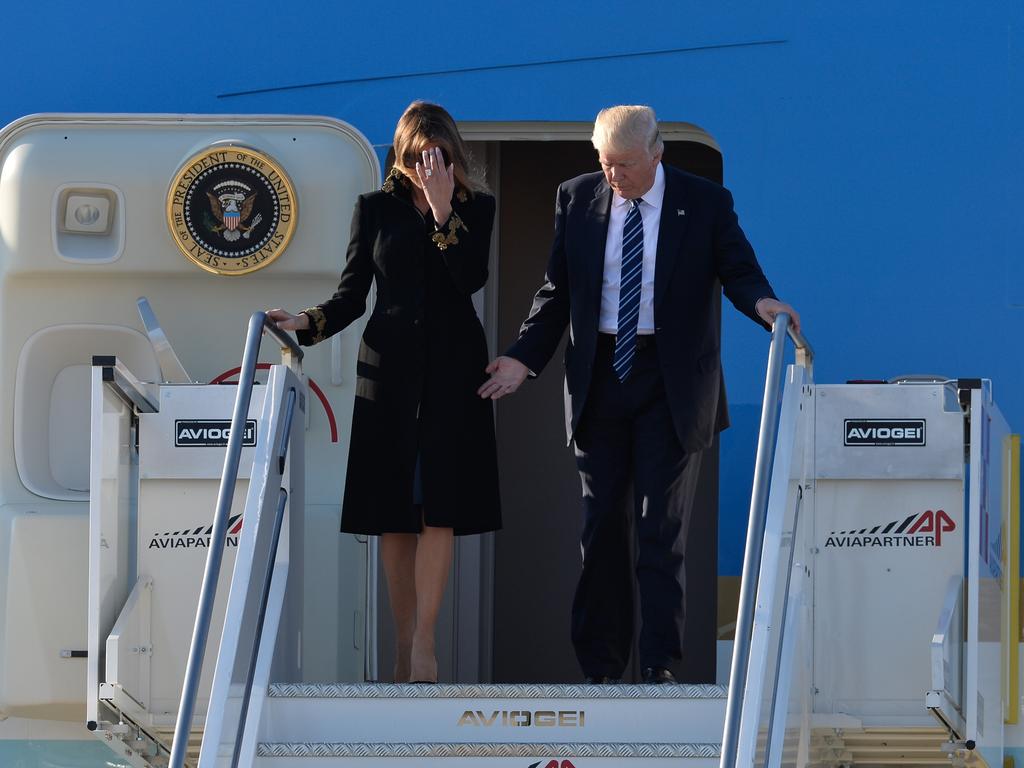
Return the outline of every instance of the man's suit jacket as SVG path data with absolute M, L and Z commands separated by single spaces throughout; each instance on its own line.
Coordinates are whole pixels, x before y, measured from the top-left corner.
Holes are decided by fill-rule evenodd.
M 716 298 L 720 288 L 739 310 L 763 326 L 754 306 L 761 297 L 776 298 L 737 220 L 730 192 L 718 185 L 665 164 L 665 190 L 659 229 L 654 284 L 654 315 L 657 351 L 676 434 L 687 453 L 709 447 L 716 433 L 729 425 L 720 359 L 720 334 Z M 595 361 L 607 227 L 613 192 L 600 172 L 579 176 L 560 185 L 556 197 L 555 234 L 544 285 L 540 288 L 518 338 L 505 354 L 523 362 L 533 373 L 540 373 L 554 353 L 568 323 L 570 336 L 566 351 L 566 429 L 570 443 L 583 415 Z

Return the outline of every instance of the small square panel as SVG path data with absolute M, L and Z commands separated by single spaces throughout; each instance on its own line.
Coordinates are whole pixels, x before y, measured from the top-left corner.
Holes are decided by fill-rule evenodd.
M 110 230 L 111 216 L 111 200 L 105 195 L 72 193 L 67 196 L 65 208 L 64 223 L 64 231 L 87 234 L 105 234 Z

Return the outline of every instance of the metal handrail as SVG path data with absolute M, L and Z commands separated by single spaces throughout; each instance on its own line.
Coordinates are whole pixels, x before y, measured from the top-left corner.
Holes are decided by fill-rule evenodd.
M 775 752 L 781 745 L 781 737 L 775 732 L 780 704 L 784 707 L 788 705 L 788 696 L 780 698 L 779 687 L 782 680 L 783 658 L 787 651 L 787 641 L 790 649 L 794 641 L 787 631 L 789 606 L 789 599 L 782 601 L 782 614 L 778 622 L 780 636 L 775 659 L 771 709 L 769 717 L 765 751 L 765 766 L 781 765 L 781 756 Z M 803 489 L 798 485 L 796 502 L 792 526 L 793 538 L 785 571 L 786 578 L 783 595 L 790 595 L 796 547 L 795 537 L 799 524 L 803 498 Z M 773 762 L 774 757 L 779 758 Z
M 300 363 L 304 356 L 303 351 L 294 338 L 285 331 L 281 330 L 274 321 L 267 316 L 265 312 L 256 312 L 250 320 L 250 333 L 253 324 L 258 323 L 262 325 L 262 331 L 267 332 L 277 340 L 281 348 L 283 357 L 288 352 L 297 359 L 296 363 Z M 294 369 L 297 365 L 288 365 Z
M 283 361 L 297 372 L 301 370 L 302 350 L 293 339 L 263 312 L 256 312 L 250 318 L 221 480 L 194 628 L 174 733 L 169 768 L 183 768 L 190 736 L 191 726 L 210 626 L 227 533 L 227 526 L 235 490 L 246 422 L 263 334 L 267 331 L 280 343 Z
M 946 596 L 930 644 L 931 689 L 925 695 L 925 706 L 949 732 L 951 740 L 962 740 L 966 734 L 965 726 L 966 722 L 963 695 L 964 612 L 963 604 L 964 598 L 963 575 L 955 574 L 950 577 L 947 583 Z M 960 658 L 947 659 L 947 647 L 952 652 L 960 654 Z
M 154 413 L 159 412 L 159 398 L 156 386 L 147 382 L 143 382 L 136 378 L 128 368 L 114 356 L 99 355 L 92 358 L 92 366 L 102 368 L 101 375 L 102 380 L 110 387 L 111 391 L 124 401 L 127 405 L 140 413 Z
M 759 434 L 740 593 L 720 764 L 721 768 L 734 768 L 738 749 L 738 738 L 749 660 L 754 611 L 760 570 L 772 466 L 774 459 L 778 414 L 777 404 L 781 381 L 784 346 L 787 335 L 792 339 L 797 351 L 797 364 L 810 369 L 813 363 L 813 348 L 801 333 L 790 326 L 790 316 L 786 313 L 779 313 L 773 324 Z
M 244 689 L 240 703 L 239 719 L 231 764 L 232 768 L 239 765 L 243 737 L 249 712 L 250 702 L 256 668 L 256 658 L 260 652 L 259 639 L 262 635 L 274 572 L 274 565 L 283 526 L 285 509 L 288 499 L 288 493 L 284 488 L 280 488 L 274 517 L 270 543 L 267 570 L 264 577 L 260 595 L 259 608 L 254 630 L 256 641 L 253 645 L 252 654 L 249 660 Z M 290 394 L 289 411 L 287 415 L 287 424 L 284 432 L 287 436 L 290 432 L 291 415 L 295 404 L 293 388 Z

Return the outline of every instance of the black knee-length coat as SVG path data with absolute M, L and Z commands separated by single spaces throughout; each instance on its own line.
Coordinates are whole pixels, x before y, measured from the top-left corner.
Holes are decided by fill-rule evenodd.
M 341 531 L 360 534 L 421 531 L 422 525 L 453 528 L 457 536 L 501 528 L 492 404 L 475 393 L 485 379 L 488 353 L 483 330 L 470 298 L 486 282 L 495 203 L 491 195 L 456 193 L 451 218 L 440 226 L 416 209 L 406 184 L 392 176 L 381 191 L 360 195 L 355 207 L 346 264 L 336 293 L 327 301 L 308 310 L 311 330 L 297 333 L 300 344 L 313 345 L 339 332 L 363 314 L 371 281 L 376 282 L 376 301 L 363 334 L 358 356 L 356 392 L 341 524 Z M 422 511 L 414 505 L 414 482 L 417 459 L 421 470 Z

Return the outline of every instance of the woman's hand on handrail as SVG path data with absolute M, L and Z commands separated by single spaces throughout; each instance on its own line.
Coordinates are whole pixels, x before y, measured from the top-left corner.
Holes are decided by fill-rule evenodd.
M 310 330 L 310 320 L 308 315 L 304 313 L 292 314 L 282 309 L 277 308 L 266 311 L 267 317 L 274 321 L 278 329 L 285 331 Z
M 790 316 L 790 326 L 795 333 L 800 334 L 800 317 L 796 310 L 790 305 L 779 300 L 765 297 L 759 300 L 755 306 L 755 310 L 759 316 L 767 325 L 772 326 L 777 315 L 784 312 Z

